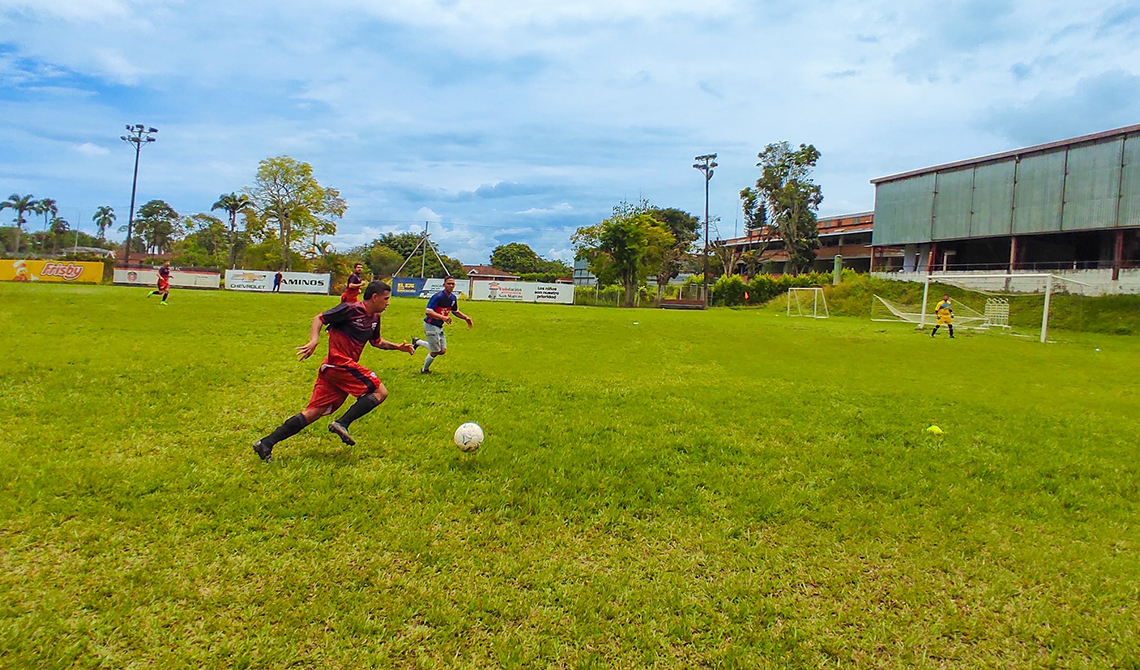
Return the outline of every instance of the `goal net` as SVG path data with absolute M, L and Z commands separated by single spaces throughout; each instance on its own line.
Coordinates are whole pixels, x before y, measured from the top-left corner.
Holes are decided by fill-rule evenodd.
M 793 287 L 788 289 L 787 298 L 787 316 L 822 318 L 830 318 L 824 294 L 822 287 Z
M 949 295 L 953 311 L 953 325 L 957 328 L 1001 331 L 1037 338 L 1044 342 L 1048 340 L 1051 318 L 1055 321 L 1059 317 L 1066 330 L 1080 332 L 1083 322 L 1084 298 L 1099 293 L 1094 286 L 1053 274 L 935 274 L 928 275 L 923 286 L 922 299 L 909 303 L 902 301 L 893 301 L 875 294 L 871 320 L 913 323 L 918 330 L 937 323 L 935 310 L 945 295 Z

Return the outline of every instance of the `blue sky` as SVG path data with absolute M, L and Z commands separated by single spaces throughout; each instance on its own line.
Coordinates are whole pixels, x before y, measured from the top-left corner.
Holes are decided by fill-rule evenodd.
M 251 184 L 259 159 L 284 154 L 312 163 L 320 183 L 340 189 L 350 206 L 334 242 L 346 248 L 385 231 L 420 230 L 427 219 L 445 252 L 468 262 L 483 262 L 495 245 L 522 240 L 547 257 L 573 258 L 570 233 L 602 219 L 622 198 L 704 212 L 702 176 L 691 167 L 694 155 L 717 151 L 720 165 L 711 183 L 710 208 L 724 237 L 740 228 L 738 192 L 757 178 L 756 155 L 768 142 L 813 143 L 823 154 L 815 175 L 824 192 L 822 216 L 873 209 L 873 177 L 1140 122 L 1140 2 L 1016 2 L 1001 0 L 931 3 L 897 1 L 745 2 L 730 0 L 567 0 L 553 5 L 492 0 L 329 0 L 325 3 L 134 0 L 0 0 L 0 198 L 14 192 L 58 199 L 63 217 L 89 230 L 95 207 L 111 204 L 125 222 L 130 196 L 132 149 L 118 139 L 129 122 L 158 127 L 157 142 L 143 149 L 138 198 L 163 198 L 184 215 L 207 210 L 218 196 Z

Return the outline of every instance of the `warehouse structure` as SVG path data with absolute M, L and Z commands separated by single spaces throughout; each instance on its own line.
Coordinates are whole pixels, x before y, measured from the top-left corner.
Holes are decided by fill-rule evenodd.
M 871 257 L 871 270 L 931 271 L 978 270 L 998 271 L 1111 270 L 1111 279 L 1116 282 L 1122 269 L 1140 267 L 1140 124 L 1119 129 L 889 176 L 872 180 L 876 188 Z

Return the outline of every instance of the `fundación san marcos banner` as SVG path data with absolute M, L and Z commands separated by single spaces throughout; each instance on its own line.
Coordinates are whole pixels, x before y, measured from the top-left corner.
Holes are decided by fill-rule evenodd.
M 267 292 L 273 291 L 276 271 L 248 270 L 227 270 L 225 276 L 225 289 L 232 290 Z M 331 283 L 331 275 L 327 274 L 292 272 L 281 272 L 282 278 L 279 292 L 298 293 L 329 294 Z
M 103 278 L 104 266 L 103 262 L 86 262 L 31 260 L 6 260 L 0 260 L 0 281 L 56 282 L 77 283 L 99 283 Z
M 573 304 L 574 300 L 574 284 L 544 283 L 509 281 L 486 281 L 472 280 L 471 285 L 471 299 L 476 300 L 491 300 L 505 302 L 527 302 Z

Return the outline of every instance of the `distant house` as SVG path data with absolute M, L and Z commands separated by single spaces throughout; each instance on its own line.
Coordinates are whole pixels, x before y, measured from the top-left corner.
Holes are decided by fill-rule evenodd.
M 573 283 L 577 286 L 594 286 L 597 282 L 596 278 L 589 270 L 589 262 L 583 259 L 576 259 L 574 264 L 573 277 Z
M 463 265 L 462 267 L 469 279 L 478 280 L 517 281 L 520 277 L 490 266 L 474 265 Z

